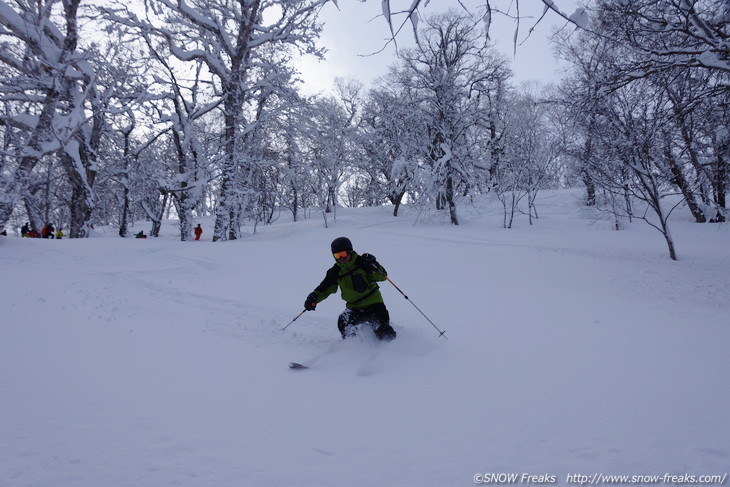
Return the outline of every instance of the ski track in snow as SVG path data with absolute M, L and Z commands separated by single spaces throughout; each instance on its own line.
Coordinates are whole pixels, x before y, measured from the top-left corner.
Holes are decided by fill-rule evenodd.
M 723 475 L 730 464 L 728 405 L 730 314 L 730 232 L 726 225 L 697 225 L 678 215 L 672 225 L 680 261 L 669 261 L 660 234 L 639 221 L 620 232 L 610 231 L 610 223 L 577 205 L 578 192 L 542 192 L 537 204 L 541 217 L 532 227 L 521 216 L 512 230 L 501 229 L 501 209 L 495 202 L 464 208 L 460 227 L 449 227 L 404 206 L 396 220 L 388 208 L 342 209 L 326 230 L 318 217 L 295 223 L 281 221 L 237 242 L 178 242 L 171 221 L 160 239 L 115 239 L 113 230 L 100 229 L 97 239 L 59 241 L 0 238 L 2 317 L 0 336 L 0 486 L 280 486 L 432 486 L 473 485 L 477 472 L 550 474 L 566 485 L 567 473 Z M 381 287 L 399 338 L 380 344 L 368 330 L 342 342 L 335 324 L 343 303 L 335 294 L 282 331 L 331 264 L 329 242 L 339 235 L 349 235 L 358 251 L 376 254 L 392 279 L 449 337 L 445 341 L 387 281 Z M 311 365 L 309 370 L 289 370 L 290 360 Z M 204 240 L 210 238 L 212 222 L 203 220 Z

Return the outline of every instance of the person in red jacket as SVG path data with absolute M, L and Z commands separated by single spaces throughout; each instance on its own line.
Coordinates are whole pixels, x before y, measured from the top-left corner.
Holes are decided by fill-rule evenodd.
M 55 238 L 55 230 L 54 226 L 50 223 L 48 223 L 42 228 L 41 232 L 41 236 L 46 239 L 51 238 L 51 239 Z
M 198 224 L 194 229 L 195 237 L 195 241 L 199 240 L 201 235 L 202 235 L 203 231 L 200 224 Z

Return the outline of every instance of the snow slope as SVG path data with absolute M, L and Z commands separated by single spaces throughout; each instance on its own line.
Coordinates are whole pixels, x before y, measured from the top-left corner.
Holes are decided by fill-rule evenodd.
M 569 474 L 727 474 L 730 464 L 730 359 L 727 352 L 730 341 L 730 231 L 727 225 L 695 224 L 679 213 L 672 224 L 680 261 L 670 261 L 659 233 L 640 222 L 619 233 L 579 205 L 577 192 L 544 192 L 538 201 L 541 218 L 531 227 L 522 217 L 513 230 L 502 230 L 499 204 L 490 200 L 462 210 L 463 225 L 454 227 L 426 220 L 407 207 L 396 220 L 387 208 L 341 210 L 326 230 L 320 216 L 292 224 L 284 214 L 280 221 L 236 242 L 211 243 L 211 222 L 204 222 L 203 242 L 178 242 L 173 221 L 158 240 L 115 239 L 113 229 L 87 240 L 40 240 L 0 237 L 0 486 L 108 487 L 141 486 L 474 486 L 477 473 L 525 473 L 554 476 L 554 483 L 567 484 Z M 350 237 L 358 251 L 375 253 L 393 280 L 449 337 L 445 341 L 387 281 L 382 287 L 399 339 L 382 345 L 367 334 L 342 343 L 335 324 L 343 302 L 335 295 L 282 331 L 331 264 L 328 242 L 342 234 Z M 310 370 L 288 370 L 291 360 L 315 364 Z

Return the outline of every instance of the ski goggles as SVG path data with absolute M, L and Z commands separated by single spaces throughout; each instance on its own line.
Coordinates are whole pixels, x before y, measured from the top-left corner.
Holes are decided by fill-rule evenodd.
M 333 255 L 336 260 L 346 258 L 349 254 L 350 252 L 346 250 L 344 250 L 339 252 L 333 253 Z

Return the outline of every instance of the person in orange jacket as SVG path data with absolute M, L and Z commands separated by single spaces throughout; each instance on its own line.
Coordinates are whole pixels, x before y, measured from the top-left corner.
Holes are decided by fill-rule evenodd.
M 195 237 L 195 241 L 199 240 L 201 235 L 202 235 L 203 231 L 200 224 L 198 224 L 194 229 Z

